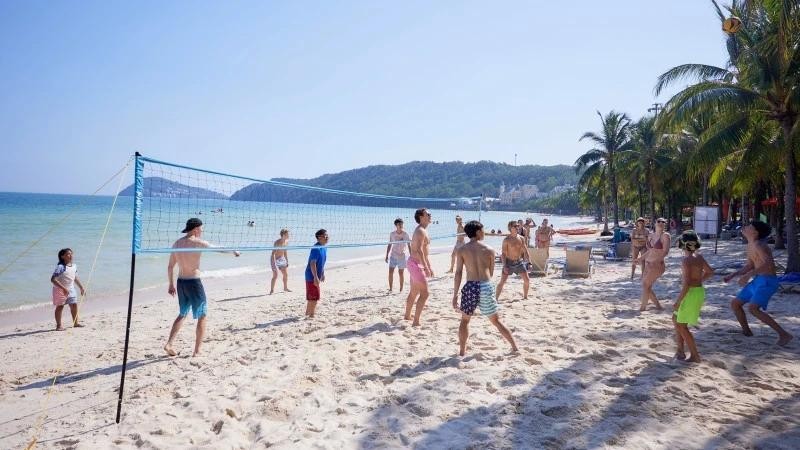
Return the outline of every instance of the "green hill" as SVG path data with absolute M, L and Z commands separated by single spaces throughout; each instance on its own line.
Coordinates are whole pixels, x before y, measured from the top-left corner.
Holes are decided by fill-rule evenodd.
M 510 187 L 520 184 L 536 184 L 540 191 L 549 191 L 556 186 L 577 183 L 578 178 L 572 166 L 563 165 L 551 166 L 539 166 L 533 165 L 515 166 L 487 161 L 473 163 L 455 162 L 440 163 L 419 161 L 398 165 L 376 165 L 322 176 L 307 180 L 299 179 L 277 178 L 272 180 L 303 185 L 365 193 L 412 197 L 445 197 L 449 198 L 485 196 L 498 197 L 501 182 Z M 318 193 L 255 183 L 231 195 L 232 200 L 268 201 L 285 196 L 283 201 L 318 202 Z

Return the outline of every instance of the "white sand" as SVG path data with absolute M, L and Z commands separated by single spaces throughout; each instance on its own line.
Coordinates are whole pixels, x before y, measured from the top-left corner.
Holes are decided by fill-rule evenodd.
M 458 316 L 451 308 L 452 276 L 445 275 L 449 253 L 432 257 L 437 274 L 421 329 L 412 329 L 402 318 L 405 295 L 386 293 L 386 268 L 382 260 L 329 270 L 315 321 L 301 320 L 305 305 L 302 277 L 289 280 L 294 293 L 264 296 L 269 281 L 257 276 L 205 282 L 210 302 L 209 328 L 203 358 L 190 358 L 194 335 L 194 320 L 188 321 L 177 342 L 181 356 L 167 359 L 162 349 L 178 303 L 164 294 L 156 302 L 135 307 L 122 424 L 113 424 L 126 317 L 118 312 L 99 312 L 85 317 L 86 328 L 51 333 L 52 322 L 0 330 L 0 448 L 22 448 L 36 434 L 39 448 L 404 448 L 800 448 L 800 338 L 786 348 L 775 347 L 776 334 L 753 319 L 754 338 L 743 337 L 728 304 L 739 288 L 716 277 L 707 284 L 708 296 L 696 337 L 704 362 L 696 366 L 675 362 L 670 313 L 651 311 L 638 315 L 639 283 L 629 281 L 629 262 L 598 262 L 592 279 L 564 279 L 558 274 L 532 280 L 532 298 L 521 301 L 521 280 L 512 278 L 501 299 L 501 318 L 516 337 L 522 354 L 510 357 L 507 344 L 484 317 L 473 319 L 467 358 L 456 357 Z M 800 295 L 779 293 L 771 301 L 769 312 L 793 334 L 800 335 Z M 655 289 L 669 309 L 679 289 L 679 252 L 673 249 L 666 274 Z M 723 243 L 719 258 L 704 250 L 712 265 L 742 259 L 742 244 Z M 50 376 L 61 360 L 65 371 L 48 399 Z M 553 249 L 551 256 L 563 258 L 563 251 Z

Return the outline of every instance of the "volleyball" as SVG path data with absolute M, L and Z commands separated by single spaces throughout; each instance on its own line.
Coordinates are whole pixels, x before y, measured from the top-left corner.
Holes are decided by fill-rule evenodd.
M 722 29 L 725 33 L 732 34 L 736 33 L 740 30 L 742 26 L 742 22 L 739 18 L 735 16 L 731 16 L 723 21 L 722 25 Z

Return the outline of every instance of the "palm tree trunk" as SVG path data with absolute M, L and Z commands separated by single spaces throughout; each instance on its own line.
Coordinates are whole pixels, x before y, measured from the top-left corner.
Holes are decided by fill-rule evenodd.
M 786 166 L 785 175 L 785 199 L 784 203 L 786 223 L 785 227 L 787 236 L 786 240 L 788 257 L 786 267 L 786 272 L 800 272 L 800 250 L 798 247 L 798 240 L 796 222 L 796 198 L 797 200 L 796 186 L 797 168 L 793 148 L 791 136 L 792 124 L 785 121 L 782 125 L 784 136 Z
M 616 179 L 615 170 L 613 164 L 609 164 L 609 171 L 611 187 L 611 195 L 612 211 L 614 216 L 613 220 L 615 229 L 619 227 L 618 200 L 617 184 Z
M 649 205 L 651 217 L 651 226 L 655 226 L 656 215 L 654 197 L 654 189 L 653 185 L 652 176 L 648 181 L 648 195 Z

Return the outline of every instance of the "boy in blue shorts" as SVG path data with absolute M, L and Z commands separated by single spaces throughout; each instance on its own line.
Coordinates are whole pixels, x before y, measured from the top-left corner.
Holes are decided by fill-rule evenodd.
M 736 276 L 740 276 L 739 283 L 743 288 L 731 302 L 731 307 L 739 322 L 745 336 L 752 336 L 743 306 L 747 304 L 751 314 L 770 327 L 778 333 L 777 345 L 786 346 L 794 337 L 784 330 L 766 311 L 770 298 L 779 288 L 775 265 L 771 250 L 764 241 L 770 235 L 771 227 L 762 221 L 755 221 L 742 229 L 742 234 L 747 240 L 747 262 L 743 268 L 725 277 L 723 281 L 728 282 Z
M 326 229 L 320 229 L 314 234 L 317 240 L 310 252 L 305 274 L 307 306 L 305 314 L 306 318 L 314 318 L 317 302 L 321 299 L 320 283 L 325 281 L 324 267 L 327 259 L 327 249 L 325 246 L 328 242 L 329 237 Z

